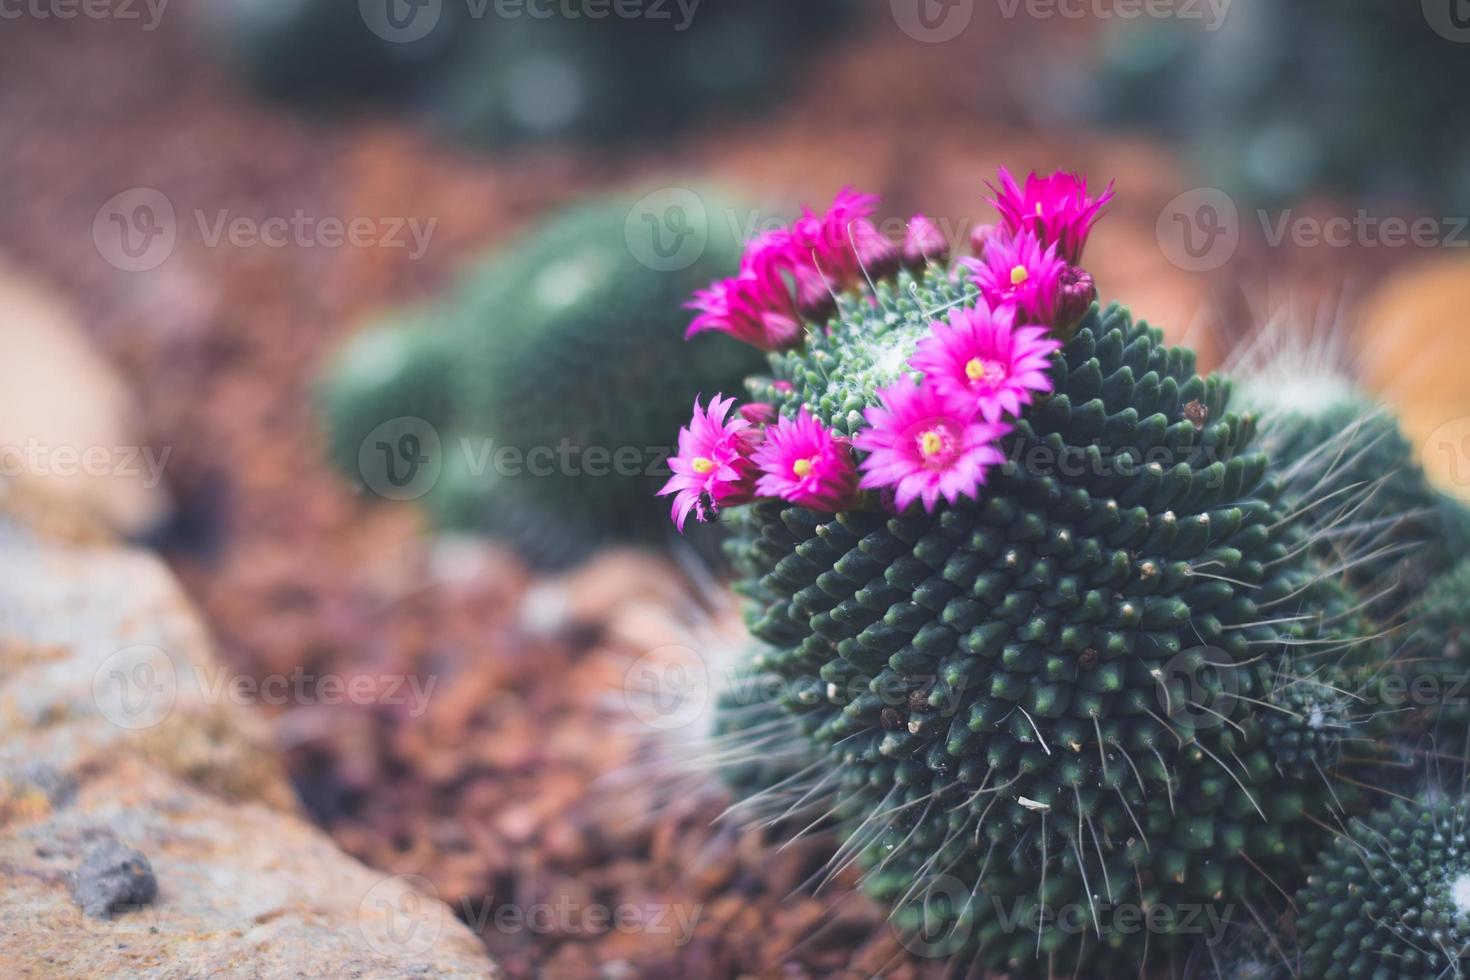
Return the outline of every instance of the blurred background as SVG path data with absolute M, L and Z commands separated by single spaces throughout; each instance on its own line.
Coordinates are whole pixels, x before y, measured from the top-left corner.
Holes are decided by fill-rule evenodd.
M 691 290 L 734 271 L 740 241 L 849 185 L 879 193 L 893 222 L 923 210 L 957 243 L 993 218 L 984 184 L 997 170 L 1078 170 L 1118 191 L 1086 257 L 1101 290 L 1218 366 L 1269 325 L 1299 334 L 1396 406 L 1429 471 L 1451 492 L 1470 489 L 1470 392 L 1464 310 L 1470 307 L 1470 23 L 1459 0 L 1391 4 L 1350 0 L 365 0 L 0 0 L 0 479 L 162 556 L 205 621 L 232 676 L 414 679 L 422 697 L 244 697 L 284 766 L 302 814 L 378 874 L 412 876 L 450 906 L 509 976 L 940 976 L 944 966 L 908 956 L 864 898 L 800 887 L 827 857 L 820 844 L 762 851 L 760 835 L 715 822 L 725 803 L 710 785 L 675 792 L 647 775 L 680 732 L 629 709 L 630 678 L 661 649 L 738 643 L 739 623 L 720 587 L 716 541 L 669 529 L 657 467 L 696 393 L 736 392 L 755 360 L 732 344 L 682 341 Z M 598 928 L 575 916 L 508 926 L 499 911 L 555 904 L 683 911 L 689 928 Z M 630 452 L 597 461 L 588 447 Z

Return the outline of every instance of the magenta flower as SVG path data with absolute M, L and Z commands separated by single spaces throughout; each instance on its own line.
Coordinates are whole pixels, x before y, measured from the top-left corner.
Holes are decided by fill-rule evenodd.
M 744 420 L 725 420 L 735 399 L 723 399 L 717 394 L 711 399 L 707 409 L 702 410 L 696 398 L 691 423 L 679 431 L 677 455 L 668 460 L 672 475 L 657 495 L 676 494 L 670 515 L 681 533 L 691 510 L 702 523 L 714 520 L 719 507 L 752 501 L 756 469 L 750 458 L 754 441 L 747 432 L 751 424 Z
M 714 282 L 707 289 L 696 291 L 694 298 L 685 307 L 699 311 L 686 332 L 686 339 L 702 332 L 711 331 L 723 332 L 763 350 L 770 351 L 784 350 L 800 345 L 804 337 L 804 328 L 793 303 L 789 290 L 779 277 L 762 277 L 744 270 L 740 275 Z
M 978 285 L 987 304 L 993 310 L 1005 306 L 1015 307 L 1026 321 L 1051 325 L 1056 319 L 1062 278 L 1067 266 L 1056 254 L 1056 245 L 1043 250 L 1037 237 L 1030 231 L 1015 236 L 995 235 L 987 242 L 983 258 L 966 258 L 959 261 L 973 272 L 972 280 Z
M 792 269 L 806 268 L 817 272 L 823 292 L 838 292 L 862 280 L 865 268 L 876 278 L 881 272 L 874 265 L 896 266 L 897 249 L 881 235 L 870 219 L 880 201 L 876 195 L 864 194 L 847 187 L 840 191 L 827 211 L 820 215 L 805 207 L 790 231 Z M 803 289 L 815 298 L 816 290 L 808 284 Z
M 1028 175 L 1024 188 L 1019 188 L 1006 167 L 999 170 L 1000 189 L 986 183 L 994 196 L 989 201 L 1000 213 L 1007 229 L 1013 237 L 1025 231 L 1033 232 L 1044 245 L 1055 245 L 1060 256 L 1072 265 L 1078 262 L 1091 229 L 1100 216 L 1102 207 L 1113 198 L 1114 184 L 1110 182 L 1104 193 L 1095 200 L 1087 196 L 1086 177 L 1075 173 L 1058 171 L 1047 177 L 1040 177 L 1034 172 Z
M 931 260 L 940 263 L 946 262 L 949 254 L 949 245 L 938 227 L 933 221 L 923 214 L 915 214 L 909 221 L 903 249 L 903 260 L 905 265 L 915 271 L 923 269 Z
M 1014 326 L 1014 311 L 1006 307 L 992 312 L 983 302 L 972 309 L 955 309 L 949 314 L 948 323 L 933 322 L 930 336 L 921 341 L 909 365 L 925 374 L 925 384 L 976 408 L 989 423 L 998 422 L 1005 412 L 1018 417 L 1023 406 L 1031 404 L 1034 392 L 1050 392 L 1054 385 L 1048 371 L 1048 358 L 1063 345 L 1050 337 L 1048 327 L 1037 325 Z
M 741 418 L 755 426 L 762 426 L 771 424 L 777 421 L 778 415 L 775 405 L 765 402 L 753 402 L 741 406 L 738 410 Z
M 858 476 L 849 443 L 836 437 L 803 406 L 795 420 L 784 417 L 766 430 L 764 441 L 752 459 L 762 472 L 756 484 L 756 492 L 762 496 L 775 497 L 815 510 L 836 512 L 851 506 L 856 491 Z
M 1070 266 L 1063 273 L 1060 283 L 1057 319 L 1054 326 L 1060 335 L 1070 338 L 1097 299 L 1098 293 L 1093 277 L 1080 267 Z
M 902 511 L 916 500 L 922 500 L 927 511 L 933 511 L 941 495 L 953 505 L 962 495 L 978 499 L 978 488 L 985 483 L 987 467 L 1005 461 L 997 443 L 1010 429 L 1009 425 L 978 420 L 973 405 L 940 393 L 937 388 L 904 380 L 878 392 L 883 407 L 871 407 L 864 413 L 871 427 L 856 434 L 854 446 L 870 453 L 862 462 L 861 488 L 893 488 L 896 508 Z
M 987 245 L 998 233 L 997 226 L 990 224 L 974 226 L 970 233 L 970 247 L 973 254 L 977 259 L 983 259 Z

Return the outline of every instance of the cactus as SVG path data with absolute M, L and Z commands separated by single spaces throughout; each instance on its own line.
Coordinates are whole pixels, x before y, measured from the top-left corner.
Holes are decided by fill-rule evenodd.
M 1425 803 L 1395 800 L 1387 809 L 1352 822 L 1346 833 L 1327 846 L 1295 901 L 1301 913 L 1296 926 L 1301 945 L 1301 975 L 1337 980 L 1355 977 L 1396 978 L 1461 977 L 1470 940 L 1470 846 L 1466 835 L 1470 804 L 1424 792 Z
M 1455 757 L 1470 752 L 1470 607 L 1466 600 L 1470 593 L 1470 559 L 1464 560 L 1431 581 L 1409 610 L 1402 654 L 1389 663 L 1379 695 L 1388 709 L 1411 712 L 1418 724 L 1413 728 L 1429 733 L 1439 752 Z
M 1360 590 L 1385 590 L 1378 611 L 1385 616 L 1400 612 L 1437 576 L 1446 572 L 1470 547 L 1470 508 L 1432 487 L 1391 411 L 1359 389 L 1346 372 L 1327 365 L 1312 352 L 1289 348 L 1272 354 L 1266 364 L 1240 367 L 1245 374 L 1236 403 L 1262 420 L 1261 446 L 1287 481 L 1309 488 L 1318 499 L 1345 498 L 1355 501 L 1327 533 L 1320 535 L 1325 560 L 1348 552 L 1358 557 L 1348 574 Z
M 442 303 L 384 323 L 353 339 L 324 374 L 321 392 L 330 455 L 346 473 L 377 486 L 363 465 L 379 466 L 374 456 L 359 458 L 364 437 L 392 418 L 421 417 L 438 433 L 442 454 L 441 472 L 423 499 L 439 527 L 481 532 L 507 540 L 538 565 L 564 565 L 604 542 L 658 543 L 667 539 L 661 507 L 648 497 L 665 473 L 668 434 L 697 395 L 733 383 L 759 363 L 756 354 L 725 338 L 704 337 L 686 346 L 676 343 L 684 318 L 679 307 L 694 284 L 736 264 L 737 248 L 719 199 L 709 194 L 703 217 L 690 209 L 691 233 L 706 236 L 699 258 L 682 271 L 658 272 L 639 262 L 625 236 L 632 201 L 615 198 L 573 208 L 473 269 Z
M 311 106 L 384 103 L 420 113 L 462 138 L 498 146 L 549 138 L 632 139 L 687 124 L 712 108 L 759 104 L 778 96 L 813 50 L 838 34 L 857 9 L 849 0 L 744 0 L 737 4 L 640 3 L 633 17 L 605 7 L 600 13 L 573 5 L 532 1 L 486 7 L 479 15 L 462 4 L 417 5 L 403 24 L 367 25 L 367 7 L 335 0 L 299 0 L 276 4 L 231 0 L 213 13 L 217 31 L 244 76 L 265 94 Z
M 751 633 L 766 646 L 749 667 L 780 679 L 780 697 L 762 710 L 794 718 L 812 747 L 808 795 L 825 799 L 843 838 L 832 867 L 859 863 L 867 891 L 894 906 L 894 921 L 912 947 L 1018 975 L 1137 970 L 1192 954 L 1201 910 L 1226 919 L 1298 885 L 1337 814 L 1368 806 L 1364 773 L 1396 718 L 1364 697 L 1393 651 L 1355 582 L 1351 540 L 1332 542 L 1332 529 L 1371 498 L 1368 490 L 1311 485 L 1297 459 L 1278 465 L 1256 447 L 1256 415 L 1235 411 L 1230 380 L 1195 373 L 1194 357 L 1115 305 L 1101 307 L 1077 262 L 1099 205 L 1071 175 L 1029 179 L 1023 191 L 1004 172 L 995 203 L 1006 225 L 981 240 L 982 255 L 948 262 L 943 247 L 917 248 L 931 222 L 916 216 L 903 248 L 876 235 L 872 199 L 844 192 L 830 210 L 751 244 L 739 275 L 701 292 L 695 330 L 722 330 L 773 350 L 737 420 L 727 399 L 696 408 L 664 492 L 677 495 L 676 517 L 724 521 Z M 1121 910 L 1152 909 L 1156 928 L 1145 943 L 1122 922 Z M 1068 909 L 1086 928 L 1059 926 Z

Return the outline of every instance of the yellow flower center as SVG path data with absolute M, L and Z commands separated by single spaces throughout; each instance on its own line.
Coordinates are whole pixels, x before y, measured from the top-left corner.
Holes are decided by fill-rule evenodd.
M 977 357 L 968 361 L 965 367 L 966 376 L 972 381 L 985 381 L 993 383 L 1002 380 L 1005 375 L 1004 366 L 996 361 Z
M 1022 265 L 1017 265 L 1011 270 L 1010 277 L 1012 286 L 1018 286 L 1026 282 L 1029 278 L 1029 274 L 1026 268 Z
M 808 458 L 803 458 L 795 461 L 792 466 L 792 470 L 796 476 L 803 478 L 810 474 L 814 466 L 814 459 Z
M 1043 215 L 1042 203 L 1038 201 L 1035 206 L 1036 217 L 1042 217 Z
M 711 459 L 701 456 L 695 458 L 691 463 L 692 469 L 697 473 L 703 475 L 712 472 L 715 468 L 715 463 Z
M 923 433 L 920 438 L 920 445 L 921 453 L 926 457 L 931 457 L 942 451 L 944 447 L 944 440 L 941 434 L 936 430 L 930 430 Z

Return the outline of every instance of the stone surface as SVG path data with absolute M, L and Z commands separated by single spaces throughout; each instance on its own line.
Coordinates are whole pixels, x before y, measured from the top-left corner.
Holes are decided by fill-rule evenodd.
M 72 897 L 84 913 L 95 918 L 109 918 L 115 913 L 135 911 L 150 903 L 157 896 L 157 881 L 146 855 L 110 837 L 92 846 L 71 878 Z
M 142 535 L 160 527 L 173 509 L 163 477 L 169 453 L 141 441 L 138 407 L 113 369 L 96 350 L 68 306 L 43 287 L 0 269 L 0 335 L 5 336 L 6 354 L 0 361 L 0 474 L 43 484 L 48 494 L 78 501 L 121 534 Z
M 0 491 L 0 929 L 0 958 L 5 976 L 298 977 L 494 976 L 481 943 L 420 880 L 373 871 L 339 851 L 326 835 L 304 821 L 250 710 L 226 695 L 228 672 L 214 659 L 206 632 L 162 565 L 154 557 L 107 543 L 100 535 L 30 497 Z

